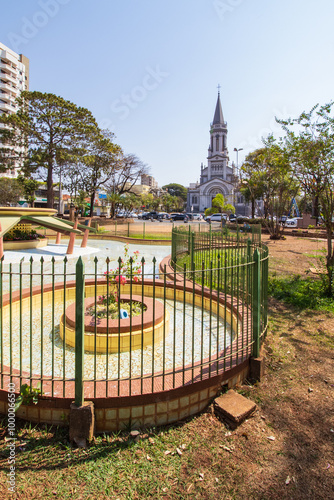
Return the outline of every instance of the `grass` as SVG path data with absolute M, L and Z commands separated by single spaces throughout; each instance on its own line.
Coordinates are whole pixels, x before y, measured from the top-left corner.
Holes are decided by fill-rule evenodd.
M 327 311 L 334 313 L 334 302 L 333 298 L 327 296 L 325 283 L 324 279 L 317 279 L 313 277 L 302 278 L 299 274 L 291 277 L 270 277 L 268 290 L 270 295 L 275 298 L 293 306 L 299 309 L 307 309 Z

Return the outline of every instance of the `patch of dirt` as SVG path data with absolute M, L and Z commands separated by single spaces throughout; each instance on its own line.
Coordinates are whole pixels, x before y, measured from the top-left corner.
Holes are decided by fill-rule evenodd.
M 319 259 L 325 256 L 327 245 L 326 240 L 322 239 L 301 238 L 293 236 L 287 235 L 285 240 L 270 240 L 269 235 L 262 235 L 262 242 L 269 247 L 269 267 L 272 272 L 274 271 L 278 274 L 299 274 L 304 275 L 308 273 L 310 268 L 319 268 L 320 264 Z

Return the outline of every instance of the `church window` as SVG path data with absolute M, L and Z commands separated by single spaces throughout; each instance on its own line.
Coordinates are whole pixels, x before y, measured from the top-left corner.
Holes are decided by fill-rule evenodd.
M 223 150 L 227 149 L 226 148 L 226 135 L 223 135 Z
M 219 136 L 216 136 L 216 151 L 219 151 Z
M 197 204 L 197 196 L 192 196 L 192 204 Z

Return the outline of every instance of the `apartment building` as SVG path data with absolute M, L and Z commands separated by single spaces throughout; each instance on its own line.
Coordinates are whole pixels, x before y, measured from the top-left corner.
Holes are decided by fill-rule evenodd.
M 29 59 L 22 54 L 18 54 L 0 42 L 0 114 L 8 114 L 15 113 L 17 108 L 15 100 L 22 90 L 29 90 Z M 15 166 L 2 175 L 0 172 L 0 176 L 11 177 L 16 177 L 18 173 L 18 169 Z
M 141 177 L 141 185 L 151 186 L 150 187 L 150 188 L 157 189 L 158 187 L 158 183 L 155 179 L 155 178 L 150 175 L 146 174 L 142 174 Z

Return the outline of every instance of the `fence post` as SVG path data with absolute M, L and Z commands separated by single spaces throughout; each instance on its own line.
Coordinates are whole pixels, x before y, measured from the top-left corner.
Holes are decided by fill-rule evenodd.
M 195 235 L 194 232 L 191 232 L 190 239 L 190 249 L 191 265 L 191 269 L 193 268 L 194 264 L 194 239 Z
M 129 237 L 130 229 L 130 224 L 128 221 L 127 226 L 128 224 L 127 237 Z
M 253 349 L 252 354 L 254 358 L 258 358 L 260 354 L 260 327 L 261 297 L 261 276 L 260 255 L 259 250 L 256 248 L 253 255 L 254 262 L 253 283 L 252 311 L 253 327 Z
M 84 370 L 84 264 L 82 259 L 80 256 L 76 265 L 76 293 L 75 326 L 75 405 L 79 407 L 83 406 L 84 398 L 83 384 Z

